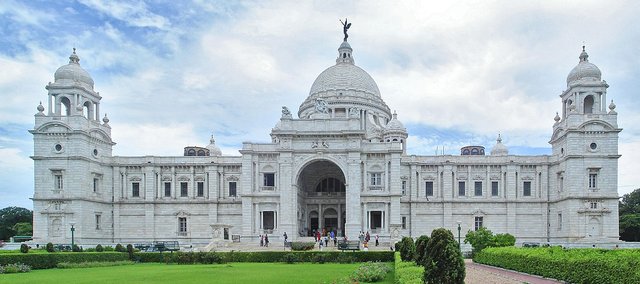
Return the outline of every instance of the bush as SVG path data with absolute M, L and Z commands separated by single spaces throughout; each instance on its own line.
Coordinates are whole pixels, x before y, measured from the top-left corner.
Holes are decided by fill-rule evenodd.
M 29 249 L 29 246 L 28 245 L 23 243 L 24 244 L 21 244 L 20 248 L 20 252 L 23 253 L 28 253 Z
M 83 251 L 81 247 L 75 244 L 72 247 L 72 252 L 81 252 Z
M 25 273 L 31 271 L 31 267 L 28 265 L 21 263 L 13 263 L 5 266 L 0 266 L 0 274 L 19 273 Z
M 459 245 L 455 240 L 450 230 L 440 228 L 433 231 L 426 248 L 426 252 L 423 258 L 424 274 L 424 281 L 427 283 L 464 283 L 465 275 L 465 269 L 464 260 L 461 253 Z
M 395 283 L 412 284 L 420 284 L 424 283 L 423 281 L 424 267 L 417 265 L 414 261 L 408 262 L 404 262 L 401 260 L 400 253 L 396 252 L 394 256 L 395 260 Z
M 426 251 L 426 246 L 429 240 L 429 236 L 423 235 L 422 235 L 416 240 L 415 245 L 415 252 L 414 259 L 416 263 L 416 264 L 420 265 L 421 262 L 422 264 L 422 258 L 423 258 Z
M 313 249 L 315 246 L 315 242 L 291 242 L 291 249 L 294 251 L 304 251 Z
M 313 262 L 320 263 L 324 262 L 337 263 L 366 262 L 370 261 L 375 262 L 389 262 L 393 261 L 393 252 L 387 251 L 351 252 L 328 251 L 324 252 L 319 251 L 301 252 L 275 251 L 267 251 L 263 252 L 202 252 L 196 254 L 203 254 L 206 256 L 213 254 L 220 259 L 219 263 L 232 262 L 255 262 L 259 263 L 276 262 L 286 262 L 285 255 L 290 254 L 295 257 L 297 262 Z M 164 263 L 178 263 L 177 256 L 181 254 L 175 253 L 134 253 L 134 257 L 137 261 L 145 263 L 149 262 Z M 194 263 L 202 263 L 200 259 Z
M 105 246 L 104 249 L 105 252 L 113 252 L 114 250 L 114 248 L 110 246 Z
M 103 246 L 100 244 L 99 244 L 95 247 L 95 251 L 98 252 L 103 252 L 104 250 Z
M 473 257 L 476 262 L 556 279 L 570 283 L 640 283 L 640 274 L 637 269 L 640 265 L 640 249 L 609 250 L 593 249 L 562 249 L 561 247 L 533 248 L 500 247 L 502 248 L 487 248 Z
M 415 245 L 413 239 L 410 237 L 403 237 L 401 241 L 402 244 L 400 250 L 401 259 L 404 261 L 413 261 L 414 259 L 415 249 Z
M 46 244 L 46 251 L 49 252 L 55 252 L 55 250 L 54 245 L 50 242 Z
M 109 261 L 107 262 L 82 262 L 78 263 L 62 262 L 57 264 L 57 268 L 63 269 L 76 268 L 80 268 L 103 267 L 109 267 L 113 266 L 130 265 L 135 263 L 131 261 Z
M 316 263 L 323 264 L 326 262 L 327 262 L 327 258 L 326 254 L 316 254 L 311 258 L 312 263 Z
M 126 251 L 125 247 L 118 243 L 117 245 L 116 243 L 115 250 L 115 251 L 120 252 L 126 252 Z
M 130 244 L 128 244 L 126 248 L 126 250 L 129 256 L 129 259 L 133 260 L 134 258 L 134 249 L 132 245 Z
M 88 248 L 85 250 L 82 251 L 91 252 L 96 252 L 96 249 L 94 248 Z
M 33 269 L 42 269 L 55 268 L 59 262 L 70 262 L 75 263 L 84 262 L 107 261 L 117 261 L 128 260 L 127 255 L 113 252 L 109 253 L 93 253 L 89 252 L 81 253 L 59 252 L 61 253 L 23 254 L 0 254 L 0 265 L 5 265 L 13 263 L 23 263 L 28 265 Z
M 514 236 L 507 233 L 503 234 L 498 234 L 494 236 L 493 232 L 483 227 L 482 227 L 475 231 L 468 231 L 463 242 L 472 244 L 472 255 L 474 255 L 482 250 L 487 247 L 497 247 L 514 246 L 516 240 Z
M 290 253 L 283 255 L 283 256 L 281 261 L 287 263 L 291 264 L 297 262 L 298 262 L 298 257 L 295 255 L 297 254 Z
M 402 247 L 402 242 L 396 242 L 394 245 L 394 251 L 399 252 L 401 251 Z
M 388 272 L 390 271 L 388 264 L 379 262 L 375 263 L 371 262 L 366 263 L 362 264 L 352 273 L 350 277 L 353 281 L 362 282 L 375 282 L 383 280 Z
M 504 234 L 496 234 L 494 238 L 492 244 L 491 242 L 490 247 L 503 247 L 514 246 L 516 241 L 515 237 L 510 234 L 506 233 Z

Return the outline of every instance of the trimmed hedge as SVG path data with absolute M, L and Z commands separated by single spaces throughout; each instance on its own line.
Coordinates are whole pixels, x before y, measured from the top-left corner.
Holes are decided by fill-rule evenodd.
M 408 261 L 404 262 L 401 258 L 400 253 L 396 252 L 395 255 L 395 284 L 420 284 L 424 283 L 423 281 L 424 267 L 418 265 L 413 261 Z
M 134 253 L 134 260 L 141 262 L 187 263 L 203 263 L 196 260 L 206 258 L 220 258 L 220 262 L 216 261 L 216 263 L 236 262 L 255 262 L 259 263 L 280 262 L 286 262 L 290 263 L 297 262 L 311 262 L 318 263 L 322 262 L 337 263 L 370 262 L 389 262 L 393 261 L 393 252 L 381 251 L 371 252 L 329 252 L 313 251 L 309 252 L 283 251 L 267 251 L 265 252 L 200 252 L 196 253 L 192 252 L 158 253 Z M 190 261 L 195 259 L 195 262 Z
M 291 242 L 291 249 L 295 251 L 305 251 L 314 249 L 316 243 L 314 242 Z
M 98 261 L 102 262 L 115 261 L 124 261 L 129 259 L 127 254 L 112 252 L 93 253 L 89 252 L 77 253 L 68 253 L 62 252 L 60 253 L 26 254 L 0 254 L 0 265 L 5 265 L 15 263 L 23 263 L 30 266 L 33 269 L 45 269 L 57 267 L 58 263 L 65 262 L 71 263 L 90 262 L 94 262 Z
M 539 248 L 522 248 L 504 247 L 502 248 L 486 248 L 474 257 L 474 262 L 490 265 L 565 281 L 571 283 L 640 283 L 640 249 L 605 250 L 601 249 L 563 249 L 559 247 Z

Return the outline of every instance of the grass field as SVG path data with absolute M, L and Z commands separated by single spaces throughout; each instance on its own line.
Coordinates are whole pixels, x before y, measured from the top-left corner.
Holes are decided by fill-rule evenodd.
M 0 275 L 0 283 L 99 283 L 216 283 L 248 283 L 255 284 L 278 283 L 330 283 L 334 280 L 346 277 L 361 264 L 327 264 L 299 263 L 295 264 L 275 263 L 235 263 L 208 265 L 172 265 L 153 263 L 121 266 L 90 268 L 62 269 L 36 270 L 26 273 Z M 393 283 L 394 272 L 390 271 L 387 275 L 383 283 Z

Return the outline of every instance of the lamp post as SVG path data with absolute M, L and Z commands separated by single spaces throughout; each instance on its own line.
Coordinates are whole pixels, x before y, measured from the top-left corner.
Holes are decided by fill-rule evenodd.
M 71 227 L 70 231 L 71 229 L 71 248 L 73 251 L 74 243 L 74 237 L 75 227 L 74 229 L 75 222 L 70 222 Z
M 460 238 L 461 234 L 461 221 L 457 221 L 458 237 L 458 243 L 460 247 L 461 245 L 461 236 Z

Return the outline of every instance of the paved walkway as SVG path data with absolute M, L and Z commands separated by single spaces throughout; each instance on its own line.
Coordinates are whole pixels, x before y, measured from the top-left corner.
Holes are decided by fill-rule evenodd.
M 537 284 L 542 284 L 565 283 L 554 280 L 532 275 L 517 272 L 485 265 L 474 263 L 469 259 L 465 259 L 466 273 L 465 283 L 470 284 L 511 284 L 509 283 L 518 284 L 524 283 Z

